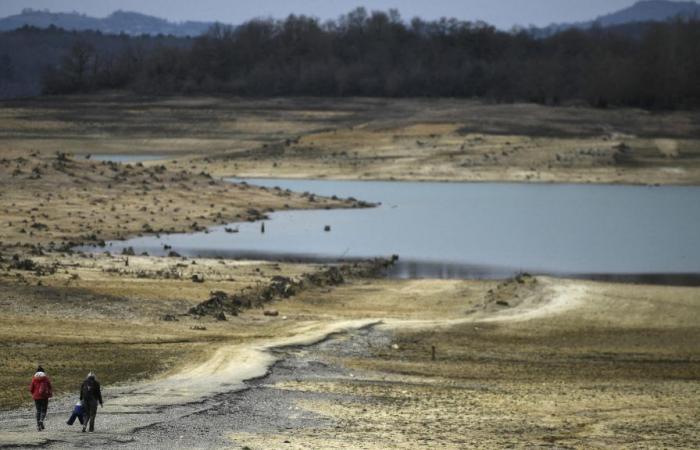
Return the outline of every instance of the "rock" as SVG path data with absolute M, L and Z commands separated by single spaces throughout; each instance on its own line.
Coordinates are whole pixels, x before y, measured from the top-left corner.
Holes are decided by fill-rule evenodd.
M 274 317 L 279 316 L 279 312 L 276 310 L 266 310 L 262 313 L 266 316 L 269 316 Z
M 37 264 L 33 260 L 29 259 L 21 259 L 18 255 L 14 255 L 10 267 L 12 269 L 30 271 L 37 269 Z
M 324 228 L 325 233 L 326 232 L 330 232 L 331 231 L 331 227 L 330 225 L 326 225 Z
M 170 251 L 168 254 L 168 257 L 179 257 L 182 256 L 178 253 L 174 251 Z
M 191 330 L 201 331 L 205 331 L 207 328 L 203 326 L 195 325 L 190 327 Z
M 201 274 L 193 274 L 191 278 L 193 282 L 198 283 L 202 283 L 206 280 L 204 280 L 204 276 Z
M 497 301 L 496 304 L 500 306 L 508 307 L 510 306 L 508 302 L 506 301 Z
M 174 315 L 170 314 L 166 314 L 166 315 L 161 316 L 160 320 L 169 322 L 178 321 L 178 320 Z
M 400 348 L 398 344 L 392 344 L 391 347 L 393 350 L 399 350 L 399 348 Z

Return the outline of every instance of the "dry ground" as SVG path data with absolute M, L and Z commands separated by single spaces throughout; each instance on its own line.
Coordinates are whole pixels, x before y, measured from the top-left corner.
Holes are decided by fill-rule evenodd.
M 335 419 L 335 427 L 295 429 L 283 434 L 234 434 L 232 444 L 260 448 L 280 447 L 287 440 L 291 448 L 430 448 L 534 446 L 584 448 L 697 447 L 700 382 L 700 295 L 697 288 L 627 285 L 524 277 L 512 281 L 410 280 L 356 279 L 338 287 L 317 287 L 265 306 L 278 310 L 279 316 L 266 318 L 258 308 L 224 321 L 180 315 L 215 291 L 242 292 L 283 273 L 295 277 L 317 270 L 318 266 L 176 258 L 130 257 L 101 255 L 96 257 L 50 255 L 33 258 L 40 267 L 57 267 L 54 273 L 3 269 L 0 282 L 2 366 L 0 399 L 5 407 L 28 401 L 23 389 L 36 361 L 48 365 L 60 392 L 71 392 L 86 370 L 97 370 L 107 384 L 174 374 L 185 367 L 195 375 L 197 362 L 207 368 L 218 349 L 279 339 L 305 326 L 357 319 L 382 319 L 379 331 L 390 334 L 390 341 L 378 341 L 361 352 L 324 354 L 322 358 L 350 369 L 355 375 L 349 379 L 305 379 L 278 385 L 277 389 L 336 395 L 330 401 L 313 395 L 296 406 Z M 97 357 L 97 363 L 86 367 L 84 351 Z M 205 282 L 196 284 L 190 278 L 201 273 Z M 436 346 L 436 360 L 431 359 L 431 347 Z M 178 321 L 162 321 L 169 313 Z
M 327 358 L 353 370 L 353 378 L 305 380 L 278 385 L 278 389 L 334 395 L 331 400 L 301 400 L 297 406 L 337 420 L 334 428 L 308 428 L 280 434 L 232 434 L 235 443 L 253 448 L 369 448 L 697 448 L 700 443 L 700 347 L 700 295 L 697 288 L 634 286 L 537 278 L 522 284 L 511 283 L 498 287 L 486 282 L 446 281 L 389 281 L 375 284 L 371 295 L 362 283 L 339 288 L 321 301 L 303 296 L 278 308 L 285 314 L 307 309 L 370 315 L 381 309 L 402 321 L 387 320 L 387 328 L 393 331 L 393 343 L 373 347 L 369 356 L 326 354 Z M 437 317 L 438 321 L 415 321 L 419 318 Z M 436 361 L 431 360 L 431 347 L 436 346 Z M 429 305 L 439 303 L 435 316 Z
M 186 169 L 175 169 L 172 164 L 149 166 L 78 160 L 58 155 L 35 152 L 22 157 L 15 150 L 12 157 L 0 157 L 0 226 L 3 230 L 0 239 L 0 247 L 33 247 L 37 246 L 61 248 L 72 243 L 97 243 L 104 240 L 124 238 L 144 234 L 203 231 L 207 226 L 262 218 L 268 212 L 275 210 L 344 207 L 355 207 L 357 202 L 330 199 L 219 181 L 203 171 L 196 172 Z
M 366 179 L 567 182 L 659 184 L 695 184 L 700 182 L 700 122 L 698 112 L 651 112 L 633 109 L 600 110 L 583 107 L 547 107 L 530 104 L 500 105 L 453 99 L 270 99 L 202 98 L 142 99 L 117 95 L 55 98 L 6 102 L 0 112 L 0 151 L 90 154 L 140 154 L 185 157 L 173 167 L 221 176 Z
M 37 364 L 43 364 L 53 378 L 58 393 L 76 391 L 76 385 L 90 369 L 96 371 L 107 384 L 158 377 L 176 368 L 201 362 L 213 354 L 220 345 L 281 335 L 296 324 L 291 321 L 263 317 L 262 310 L 252 310 L 245 319 L 229 316 L 226 321 L 188 316 L 189 308 L 207 299 L 211 291 L 242 292 L 270 282 L 272 277 L 282 274 L 295 278 L 319 269 L 313 265 L 241 262 L 217 260 L 130 256 L 126 267 L 126 257 L 101 255 L 93 257 L 53 255 L 33 258 L 40 270 L 32 271 L 11 269 L 0 263 L 0 341 L 0 408 L 16 407 L 30 399 L 24 387 Z M 203 277 L 203 282 L 192 282 L 193 274 Z

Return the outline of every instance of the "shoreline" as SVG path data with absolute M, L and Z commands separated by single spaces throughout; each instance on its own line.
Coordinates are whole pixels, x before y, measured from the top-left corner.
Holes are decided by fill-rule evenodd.
M 485 179 L 457 179 L 403 178 L 387 178 L 319 177 L 272 175 L 267 176 L 247 175 L 233 175 L 216 175 L 221 181 L 238 180 L 245 181 L 258 179 L 270 181 L 274 180 L 291 181 L 348 182 L 406 183 L 433 184 L 477 184 L 486 185 L 493 184 L 504 185 L 561 186 L 596 186 L 619 187 L 639 187 L 656 188 L 679 187 L 695 188 L 700 186 L 700 180 L 688 183 L 671 181 L 661 184 L 657 183 L 651 184 L 640 181 L 636 182 L 622 181 L 597 181 L 593 180 L 583 181 L 545 180 L 503 178 Z

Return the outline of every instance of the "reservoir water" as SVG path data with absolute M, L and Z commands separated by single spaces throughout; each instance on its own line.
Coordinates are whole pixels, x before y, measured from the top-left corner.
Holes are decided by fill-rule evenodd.
M 136 155 L 114 154 L 93 154 L 88 157 L 87 155 L 82 155 L 81 159 L 89 159 L 100 162 L 105 161 L 117 163 L 135 163 L 149 161 L 168 160 L 168 155 L 148 155 L 140 154 Z
M 223 226 L 211 228 L 208 233 L 179 234 L 156 237 L 142 237 L 110 243 L 109 251 L 116 253 L 127 247 L 151 254 L 165 254 L 164 244 L 185 256 L 331 261 L 399 255 L 400 259 L 390 274 L 396 277 L 477 278 L 501 278 L 520 272 L 597 278 L 696 277 L 700 274 L 700 187 L 649 187 L 637 186 L 482 183 L 436 183 L 253 179 L 245 181 L 251 184 L 346 197 L 381 203 L 380 207 L 367 209 L 274 212 L 265 223 L 265 233 L 260 233 L 261 223 L 234 224 L 238 233 L 227 233 Z

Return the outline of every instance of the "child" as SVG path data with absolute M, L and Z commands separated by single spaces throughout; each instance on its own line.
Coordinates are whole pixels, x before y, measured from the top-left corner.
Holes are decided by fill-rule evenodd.
M 74 423 L 76 418 L 79 420 L 80 424 L 84 424 L 84 418 L 85 412 L 83 406 L 82 401 L 78 401 L 75 406 L 73 410 L 72 414 L 67 422 L 67 424 L 72 426 Z

